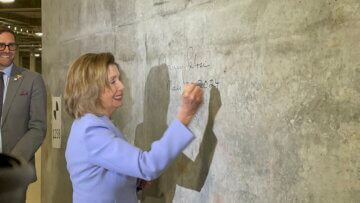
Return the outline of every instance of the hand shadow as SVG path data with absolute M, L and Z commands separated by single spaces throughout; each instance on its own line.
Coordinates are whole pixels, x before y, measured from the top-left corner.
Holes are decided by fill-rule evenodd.
M 208 121 L 200 147 L 199 152 L 194 162 L 182 152 L 158 179 L 154 180 L 152 184 L 139 193 L 139 199 L 144 203 L 149 202 L 172 202 L 175 194 L 176 186 L 177 185 L 193 190 L 200 191 L 204 184 L 212 161 L 215 149 L 217 143 L 217 139 L 213 131 L 215 117 L 221 106 L 221 97 L 218 89 L 214 87 L 210 90 L 209 112 Z M 139 124 L 136 129 L 135 145 L 144 150 L 149 150 L 152 142 L 161 138 L 167 127 L 167 114 L 169 103 L 170 86 L 168 69 L 166 65 L 160 65 L 151 69 L 146 82 L 145 90 L 144 113 L 144 119 L 143 123 Z

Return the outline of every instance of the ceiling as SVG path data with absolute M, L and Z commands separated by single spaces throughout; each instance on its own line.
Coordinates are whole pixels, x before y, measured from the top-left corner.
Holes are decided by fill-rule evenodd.
M 41 36 L 37 35 L 41 32 L 41 0 L 16 0 L 12 3 L 0 3 L 0 25 L 7 26 L 9 27 L 17 33 L 17 42 L 19 45 L 20 52 L 41 52 Z

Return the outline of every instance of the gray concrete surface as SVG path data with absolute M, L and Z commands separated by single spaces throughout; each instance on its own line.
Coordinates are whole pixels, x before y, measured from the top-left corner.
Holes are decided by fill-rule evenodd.
M 50 97 L 63 95 L 64 80 L 68 66 L 82 53 L 108 51 L 113 52 L 122 68 L 126 90 L 125 105 L 116 114 L 113 119 L 130 141 L 145 149 L 157 135 L 147 133 L 159 133 L 175 116 L 183 83 L 203 81 L 206 94 L 204 105 L 190 127 L 198 138 L 184 152 L 160 182 L 148 193 L 142 193 L 143 202 L 205 202 L 222 203 L 235 202 L 360 202 L 360 2 L 356 0 L 300 0 L 296 1 L 264 0 L 164 0 L 143 1 L 121 0 L 75 0 L 43 1 L 43 72 Z M 46 203 L 70 202 L 72 189 L 66 169 L 64 149 L 52 149 L 50 131 L 42 149 L 42 201 Z M 65 146 L 72 119 L 63 111 L 63 146 Z M 146 98 L 158 99 L 159 103 L 147 102 Z M 160 104 L 168 109 L 162 109 L 155 106 Z M 211 85 L 218 88 L 211 91 Z M 160 82 L 151 82 L 146 86 L 148 80 Z M 150 74 L 153 70 L 159 74 Z

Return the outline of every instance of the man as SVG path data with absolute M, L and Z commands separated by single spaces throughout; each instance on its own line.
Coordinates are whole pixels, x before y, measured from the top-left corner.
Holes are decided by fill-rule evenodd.
M 46 133 L 46 110 L 47 106 L 46 97 L 46 89 L 42 78 L 40 74 L 28 70 L 17 66 L 13 63 L 17 46 L 15 39 L 15 33 L 10 29 L 0 27 L 0 102 L 0 115 L 1 121 L 0 152 L 12 155 L 27 160 L 34 169 L 32 176 L 32 182 L 36 182 L 36 177 L 34 159 L 34 155 L 42 143 Z M 27 187 L 22 189 L 22 201 L 25 202 L 25 198 Z

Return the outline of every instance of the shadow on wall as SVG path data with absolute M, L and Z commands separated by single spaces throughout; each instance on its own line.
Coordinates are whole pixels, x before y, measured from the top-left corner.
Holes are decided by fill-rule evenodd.
M 218 89 L 212 88 L 210 93 L 209 114 L 208 120 L 202 142 L 200 146 L 199 153 L 194 162 L 184 154 L 180 154 L 179 156 L 159 178 L 153 181 L 152 185 L 148 187 L 138 195 L 142 203 L 151 202 L 172 202 L 175 194 L 176 186 L 177 185 L 193 190 L 200 191 L 204 184 L 212 161 L 215 149 L 217 143 L 217 139 L 213 131 L 215 117 L 221 106 L 221 97 Z M 145 88 L 144 115 L 144 119 L 143 123 L 139 124 L 136 129 L 135 145 L 144 150 L 149 150 L 152 142 L 158 140 L 163 134 L 167 128 L 167 114 L 170 96 L 170 83 L 168 69 L 166 65 L 160 65 L 151 69 L 146 82 Z

